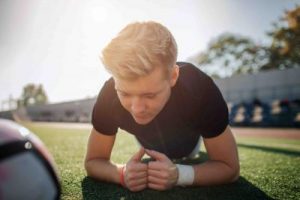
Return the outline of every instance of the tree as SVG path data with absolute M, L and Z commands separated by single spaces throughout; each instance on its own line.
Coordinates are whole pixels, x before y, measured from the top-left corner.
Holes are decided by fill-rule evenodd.
M 274 29 L 266 35 L 272 38 L 273 43 L 268 46 L 257 44 L 249 38 L 242 36 L 226 33 L 221 35 L 209 43 L 208 49 L 191 59 L 204 68 L 202 69 L 210 74 L 220 75 L 221 72 L 225 72 L 225 76 L 230 76 L 234 74 L 243 74 L 256 72 L 262 70 L 292 68 L 300 65 L 300 7 L 296 7 L 294 10 L 285 12 L 286 17 L 281 18 L 278 23 L 274 23 Z M 217 67 L 214 71 L 209 69 L 217 65 Z M 286 26 L 286 22 L 288 22 L 288 26 Z
M 238 73 L 244 73 L 255 72 L 259 70 L 264 65 L 269 62 L 269 50 L 263 46 L 255 44 L 252 40 L 246 37 L 235 35 L 229 33 L 225 33 L 220 36 L 216 39 L 210 42 L 209 46 L 206 52 L 203 52 L 198 55 L 195 62 L 205 67 L 211 65 L 218 64 L 218 71 L 221 66 L 226 75 L 230 75 Z M 213 72 L 217 74 L 217 71 Z
M 21 97 L 18 102 L 18 106 L 39 105 L 48 103 L 48 99 L 46 93 L 41 84 L 37 85 L 33 84 L 26 84 L 28 85 L 24 86 L 23 91 Z
M 285 17 L 280 18 L 278 22 L 273 24 L 273 30 L 267 34 L 274 39 L 270 47 L 270 62 L 264 66 L 264 69 L 269 69 L 274 67 L 272 66 L 276 66 L 281 69 L 290 68 L 295 66 L 299 66 L 300 62 L 300 6 L 295 9 L 290 11 L 285 11 Z

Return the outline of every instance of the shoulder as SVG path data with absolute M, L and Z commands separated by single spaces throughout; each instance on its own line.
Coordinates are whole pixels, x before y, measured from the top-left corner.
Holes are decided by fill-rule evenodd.
M 188 91 L 197 96 L 198 95 L 203 95 L 207 89 L 212 87 L 214 84 L 213 80 L 208 75 L 192 64 L 190 63 L 182 62 L 178 62 L 177 65 L 178 65 L 180 70 L 179 81 L 182 86 Z
M 118 112 L 119 107 L 118 100 L 115 89 L 114 88 L 114 81 L 112 78 L 105 82 L 105 83 L 101 89 L 93 108 L 92 115 L 92 123 L 94 128 L 99 132 L 105 134 L 115 134 L 117 131 L 118 126 L 117 125 L 115 117 L 115 113 Z
M 105 91 L 106 92 L 110 92 L 114 91 L 115 83 L 114 85 L 114 80 L 112 77 L 106 81 L 103 86 L 101 90 Z
M 193 65 L 188 63 L 177 63 L 180 67 L 179 84 L 184 92 L 182 96 L 184 95 L 186 103 L 186 108 L 184 108 L 193 114 L 191 120 L 195 122 L 201 131 L 203 136 L 208 138 L 217 136 L 223 132 L 228 124 L 228 111 L 226 103 L 219 89 L 212 79 L 212 78 Z
M 116 97 L 117 95 L 115 89 L 115 84 L 113 78 L 111 78 L 107 80 L 102 87 L 98 95 L 97 100 L 98 101 L 103 101 L 105 99 L 112 99 Z
M 196 74 L 206 77 L 210 77 L 206 74 L 200 69 L 191 63 L 185 62 L 177 62 L 176 64 L 178 65 L 181 71 L 188 73 L 198 73 Z

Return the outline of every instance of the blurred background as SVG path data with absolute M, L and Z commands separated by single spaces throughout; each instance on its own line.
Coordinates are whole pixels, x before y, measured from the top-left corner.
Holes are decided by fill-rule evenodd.
M 178 45 L 179 55 L 178 60 L 191 62 L 214 78 L 228 104 L 231 126 L 270 126 L 299 127 L 300 121 L 300 23 L 300 0 L 266 0 L 241 1 L 227 0 L 167 0 L 153 1 L 139 0 L 117 1 L 92 0 L 88 1 L 78 0 L 69 1 L 65 0 L 0 0 L 0 117 L 12 119 L 42 121 L 89 122 L 92 108 L 96 97 L 103 84 L 110 76 L 104 69 L 99 59 L 100 52 L 105 46 L 123 27 L 132 22 L 152 20 L 162 23 L 173 33 Z

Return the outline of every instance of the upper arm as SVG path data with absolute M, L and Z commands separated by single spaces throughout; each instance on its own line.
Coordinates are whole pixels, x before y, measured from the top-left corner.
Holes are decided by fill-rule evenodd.
M 87 151 L 85 161 L 86 162 L 90 160 L 96 159 L 99 158 L 109 160 L 111 155 L 112 150 L 114 143 L 116 135 L 111 135 L 113 136 L 107 135 L 103 135 L 105 134 L 100 133 L 93 128 L 91 131 L 88 142 Z
M 212 138 L 204 138 L 204 143 L 210 160 L 219 161 L 220 161 L 227 165 L 235 171 L 239 171 L 239 163 L 237 147 L 234 137 L 231 131 L 229 126 L 227 126 L 227 127 L 223 133 L 216 137 Z

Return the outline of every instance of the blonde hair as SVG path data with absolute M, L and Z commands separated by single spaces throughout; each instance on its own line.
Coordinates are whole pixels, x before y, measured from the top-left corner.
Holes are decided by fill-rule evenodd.
M 103 50 L 101 59 L 106 69 L 115 77 L 125 79 L 135 79 L 139 77 L 147 75 L 153 71 L 156 67 L 162 67 L 166 75 L 168 75 L 171 68 L 175 65 L 177 58 L 177 45 L 175 40 L 170 31 L 164 26 L 155 22 L 150 21 L 148 22 L 138 22 L 127 25 Z

